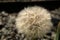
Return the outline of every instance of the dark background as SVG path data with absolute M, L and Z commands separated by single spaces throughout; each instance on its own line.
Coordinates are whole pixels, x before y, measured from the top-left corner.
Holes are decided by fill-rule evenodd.
M 60 1 L 58 0 L 0 0 L 0 2 L 30 2 L 41 1 Z
M 54 1 L 50 2 L 52 1 L 48 2 L 49 1 L 44 2 L 40 1 L 41 2 L 19 2 L 11 3 L 13 2 L 9 3 L 0 3 L 0 12 L 3 11 L 7 11 L 5 12 L 11 13 L 16 12 L 17 13 L 18 12 L 25 7 L 29 6 L 33 6 L 36 5 L 44 7 L 48 9 L 49 10 L 54 10 L 55 8 L 59 8 L 60 6 L 60 2 L 57 1 L 53 2 Z

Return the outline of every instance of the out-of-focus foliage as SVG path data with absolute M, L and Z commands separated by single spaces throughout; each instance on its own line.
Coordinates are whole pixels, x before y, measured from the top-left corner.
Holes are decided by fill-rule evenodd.
M 51 11 L 52 17 L 60 20 L 60 8 L 56 9 Z
M 58 1 L 56 0 L 0 0 L 0 2 L 30 2 L 41 1 Z
M 60 30 L 60 8 L 54 10 L 52 10 L 51 13 L 52 18 L 54 18 L 54 24 L 56 25 L 57 24 L 55 31 L 56 31 L 56 36 L 55 34 L 54 40 L 59 40 Z M 56 19 L 56 20 L 55 21 L 55 19 Z
M 0 2 L 16 2 L 16 0 L 0 0 Z

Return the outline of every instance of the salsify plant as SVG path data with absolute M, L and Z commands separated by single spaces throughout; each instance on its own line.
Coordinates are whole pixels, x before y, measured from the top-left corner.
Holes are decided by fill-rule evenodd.
M 19 13 L 16 19 L 16 27 L 18 31 L 18 33 L 24 33 L 28 39 L 27 40 L 34 38 L 37 38 L 35 37 L 40 38 L 46 35 L 46 33 L 50 32 L 51 29 L 53 25 L 52 25 L 50 12 L 46 9 L 42 7 L 36 6 L 32 6 L 34 7 L 29 7 L 25 8 L 21 11 Z

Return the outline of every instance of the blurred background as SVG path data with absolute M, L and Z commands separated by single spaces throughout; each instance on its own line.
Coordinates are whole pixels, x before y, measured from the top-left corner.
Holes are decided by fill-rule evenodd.
M 0 0 L 0 2 L 28 2 L 39 1 L 60 1 L 58 0 Z

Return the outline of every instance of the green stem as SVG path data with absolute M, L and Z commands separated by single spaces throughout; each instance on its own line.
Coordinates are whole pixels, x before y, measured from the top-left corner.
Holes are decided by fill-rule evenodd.
M 60 22 L 58 25 L 56 36 L 56 40 L 59 40 L 60 30 Z

